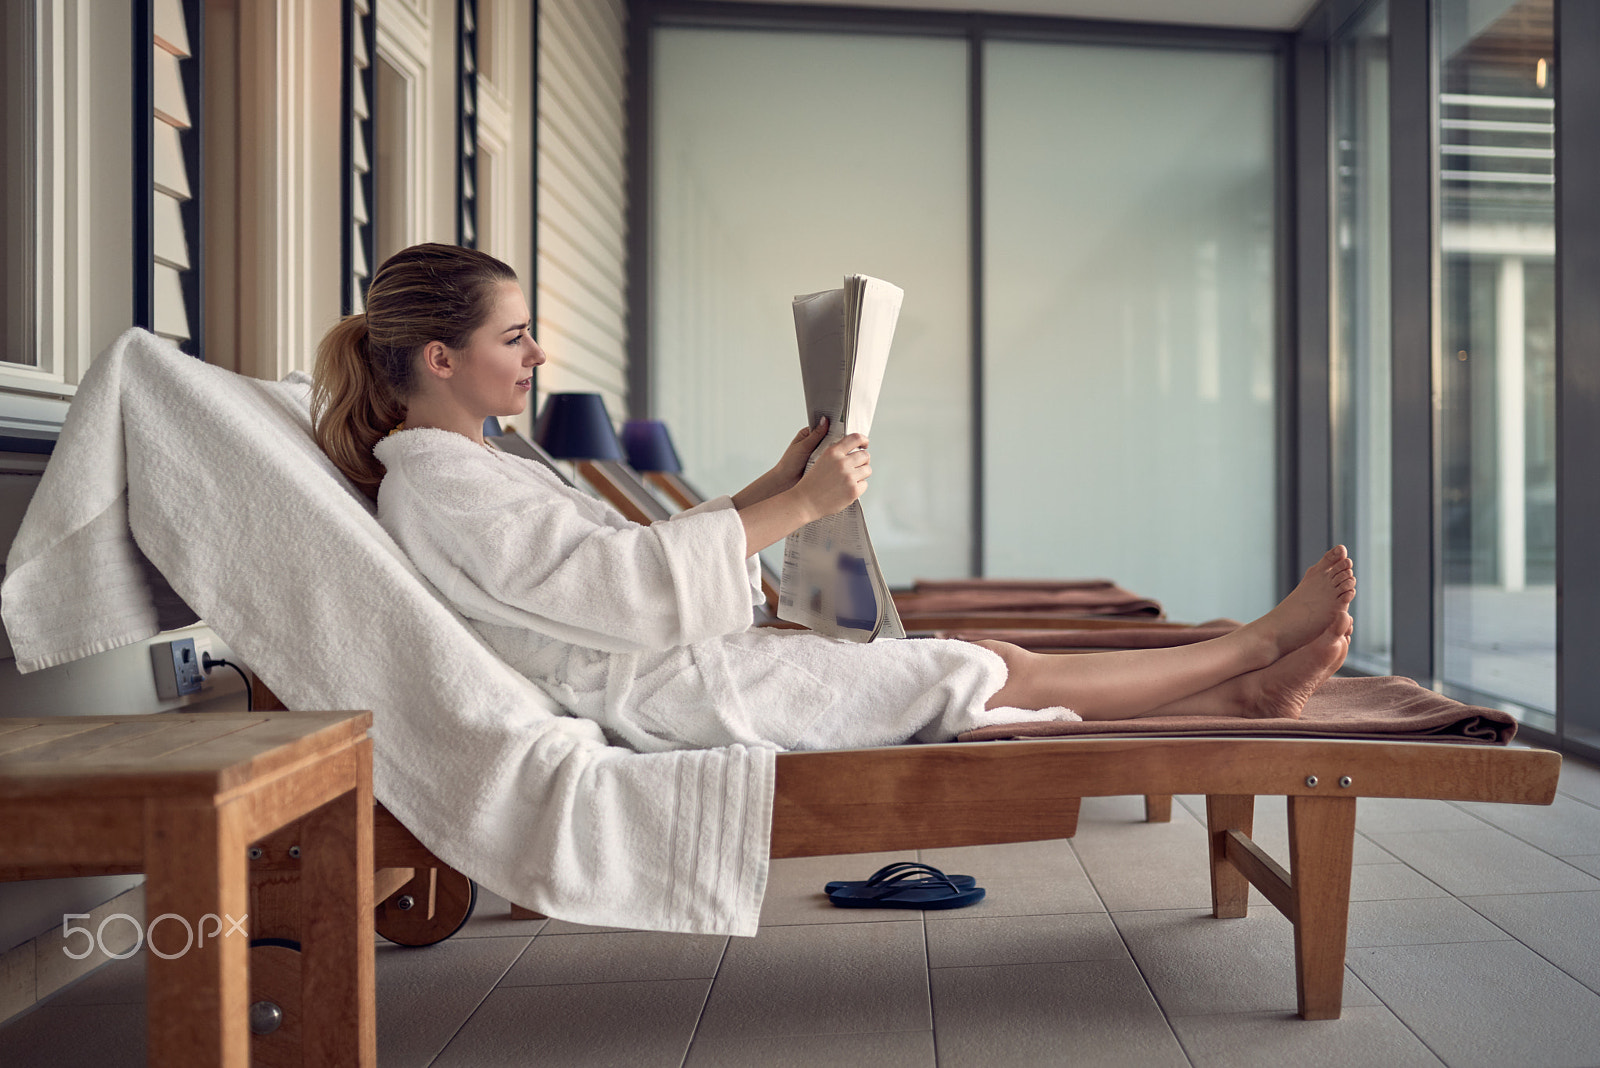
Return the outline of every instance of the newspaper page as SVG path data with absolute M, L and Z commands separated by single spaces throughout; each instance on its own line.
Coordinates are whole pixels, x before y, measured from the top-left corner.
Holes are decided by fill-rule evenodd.
M 888 282 L 862 275 L 847 276 L 843 288 L 795 297 L 793 304 L 804 391 L 811 426 L 826 415 L 830 430 L 818 450 L 851 433 L 869 434 L 904 292 Z M 836 514 L 806 525 L 785 541 L 777 616 L 824 634 L 856 641 L 903 637 L 905 633 L 871 543 L 859 500 Z

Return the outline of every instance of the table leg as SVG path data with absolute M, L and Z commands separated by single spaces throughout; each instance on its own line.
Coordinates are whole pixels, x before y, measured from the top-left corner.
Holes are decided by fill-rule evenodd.
M 1248 913 L 1250 883 L 1247 877 L 1227 857 L 1226 840 L 1228 831 L 1235 830 L 1248 837 L 1252 834 L 1254 797 L 1250 795 L 1213 795 L 1206 798 L 1213 908 L 1213 916 L 1217 918 L 1242 918 Z
M 358 787 L 311 813 L 302 822 L 301 916 L 303 934 L 303 1064 L 344 1068 L 376 1065 L 376 1041 L 373 918 L 373 803 L 371 791 L 371 742 L 359 745 Z
M 1306 1020 L 1337 1019 L 1341 1013 L 1356 807 L 1355 798 L 1289 796 L 1288 801 L 1289 848 L 1293 891 L 1296 902 L 1294 937 L 1299 1013 Z
M 207 802 L 146 800 L 145 806 L 146 935 L 150 952 L 147 977 L 148 1005 L 148 1058 L 150 1064 L 169 1065 L 209 1064 L 245 1068 L 249 1061 L 248 1001 L 247 848 L 236 811 Z

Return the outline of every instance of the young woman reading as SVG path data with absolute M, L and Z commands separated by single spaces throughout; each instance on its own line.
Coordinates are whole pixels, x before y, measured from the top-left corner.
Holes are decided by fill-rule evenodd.
M 749 558 L 811 520 L 832 514 L 862 496 L 871 472 L 866 439 L 853 434 L 825 448 L 808 470 L 806 461 L 825 436 L 826 425 L 800 430 L 772 469 L 741 491 L 651 526 L 635 525 L 532 462 L 494 450 L 481 436 L 485 418 L 518 416 L 529 404 L 533 368 L 544 362 L 515 273 L 492 256 L 452 246 L 420 244 L 386 260 L 371 281 L 366 311 L 343 319 L 321 342 L 314 375 L 313 410 L 317 443 L 355 484 L 377 500 L 379 520 L 421 571 L 497 653 L 578 716 L 595 720 L 627 745 L 643 751 L 745 743 L 790 748 L 841 748 L 940 740 L 985 723 L 1060 718 L 1102 720 L 1171 715 L 1296 717 L 1312 692 L 1344 662 L 1356 577 L 1343 546 L 1325 553 L 1288 597 L 1265 615 L 1222 638 L 1174 648 L 1064 655 L 1035 654 L 1001 642 L 914 640 L 856 644 L 798 631 L 752 628 Z

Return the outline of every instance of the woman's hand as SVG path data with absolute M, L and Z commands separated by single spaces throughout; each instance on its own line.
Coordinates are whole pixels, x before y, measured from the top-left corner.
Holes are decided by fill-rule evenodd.
M 745 530 L 747 554 L 753 554 L 781 540 L 809 522 L 837 513 L 862 495 L 871 472 L 867 438 L 860 434 L 851 434 L 820 451 L 811 465 L 793 486 L 783 492 L 741 503 L 736 494 L 734 502 Z M 809 436 L 820 431 L 810 431 L 798 436 L 785 453 L 785 460 L 809 441 Z M 803 455 L 809 456 L 809 446 Z
M 865 491 L 871 472 L 868 438 L 858 433 L 846 436 L 821 451 L 815 461 L 799 480 L 795 490 L 818 518 L 835 514 L 859 498 Z
M 803 475 L 811 455 L 826 436 L 828 420 L 823 416 L 815 427 L 802 428 L 787 447 L 776 465 L 732 497 L 737 508 L 743 508 L 795 488 Z

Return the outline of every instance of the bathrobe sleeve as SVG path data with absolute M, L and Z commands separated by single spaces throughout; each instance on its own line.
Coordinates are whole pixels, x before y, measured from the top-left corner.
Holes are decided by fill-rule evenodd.
M 492 454 L 462 439 L 465 448 L 448 441 L 398 442 L 429 431 L 411 431 L 380 444 L 379 455 L 387 469 L 379 500 L 380 519 L 425 575 L 468 616 L 503 625 L 525 626 L 573 644 L 615 652 L 657 651 L 747 629 L 753 620 L 744 528 L 728 497 L 667 522 L 642 527 L 559 481 L 539 465 L 503 454 Z

